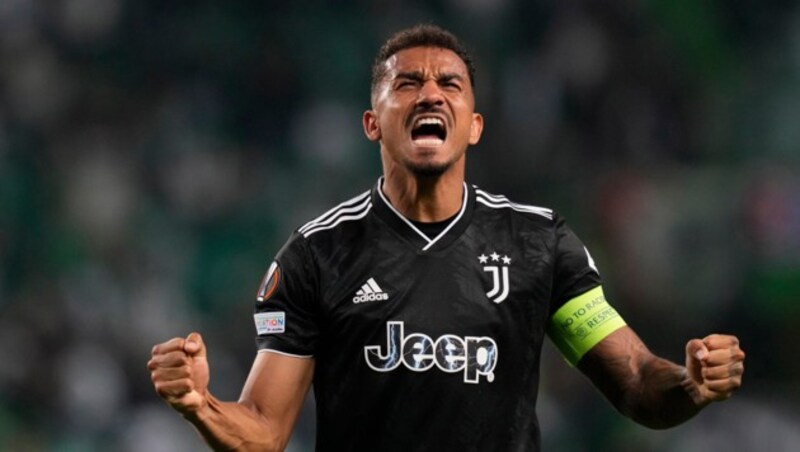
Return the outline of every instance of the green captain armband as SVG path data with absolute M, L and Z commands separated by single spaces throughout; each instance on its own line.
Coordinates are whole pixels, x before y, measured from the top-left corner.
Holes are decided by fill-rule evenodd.
M 626 324 L 615 309 L 607 303 L 601 286 L 597 286 L 581 295 L 570 300 L 555 313 L 550 320 L 547 330 L 548 335 L 571 366 L 575 366 L 585 353 L 610 334 Z

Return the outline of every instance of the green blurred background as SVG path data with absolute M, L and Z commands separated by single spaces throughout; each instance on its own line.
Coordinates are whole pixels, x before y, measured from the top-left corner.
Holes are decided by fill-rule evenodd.
M 468 151 L 468 180 L 520 202 L 552 207 L 561 212 L 592 251 L 605 279 L 606 294 L 655 352 L 680 362 L 686 340 L 713 332 L 737 333 L 748 355 L 745 385 L 731 401 L 711 407 L 687 424 L 668 431 L 649 431 L 619 416 L 577 371 L 570 369 L 546 343 L 539 411 L 546 451 L 800 451 L 800 359 L 797 337 L 800 324 L 800 9 L 794 1 L 611 0 L 558 2 L 502 0 L 274 2 L 260 1 L 0 0 L 0 451 L 186 451 L 202 448 L 196 433 L 154 395 L 145 365 L 153 344 L 197 329 L 209 345 L 213 391 L 222 398 L 236 399 L 255 353 L 252 303 L 261 275 L 292 230 L 332 205 L 368 188 L 381 172 L 377 147 L 363 137 L 359 116 L 369 105 L 369 66 L 380 43 L 395 30 L 420 22 L 436 22 L 460 35 L 477 59 L 477 105 L 487 121 L 482 143 Z M 309 402 L 290 446 L 291 451 L 312 450 L 313 410 Z

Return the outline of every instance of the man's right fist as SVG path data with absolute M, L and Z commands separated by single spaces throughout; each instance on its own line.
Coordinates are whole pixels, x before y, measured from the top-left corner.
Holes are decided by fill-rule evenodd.
M 206 349 L 200 334 L 193 331 L 187 338 L 175 338 L 154 346 L 152 350 L 152 356 L 147 365 L 156 391 L 168 404 L 181 413 L 186 414 L 196 412 L 207 404 L 206 393 L 209 381 L 209 368 L 206 356 Z

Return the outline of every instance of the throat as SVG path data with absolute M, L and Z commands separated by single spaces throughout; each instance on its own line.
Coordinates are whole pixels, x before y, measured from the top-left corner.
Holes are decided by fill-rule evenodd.
M 405 219 L 429 223 L 434 222 L 446 221 L 456 215 L 461 210 L 464 197 L 464 183 L 459 173 L 454 176 L 450 174 L 444 175 L 440 174 L 424 175 L 416 174 L 404 167 L 398 166 L 386 167 L 386 175 L 380 179 L 380 189 L 389 204 Z

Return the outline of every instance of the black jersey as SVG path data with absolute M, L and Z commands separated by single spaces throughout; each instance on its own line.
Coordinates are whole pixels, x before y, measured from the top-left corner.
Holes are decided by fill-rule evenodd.
M 316 361 L 313 385 L 317 403 L 317 450 L 392 451 L 538 451 L 539 429 L 535 410 L 539 377 L 540 353 L 549 318 L 565 302 L 599 285 L 601 280 L 585 248 L 560 217 L 549 209 L 518 204 L 464 183 L 463 205 L 457 216 L 435 237 L 428 237 L 392 207 L 382 193 L 380 180 L 375 188 L 340 205 L 298 229 L 281 250 L 262 283 L 256 307 L 257 341 L 258 349 L 299 356 L 313 356 Z

